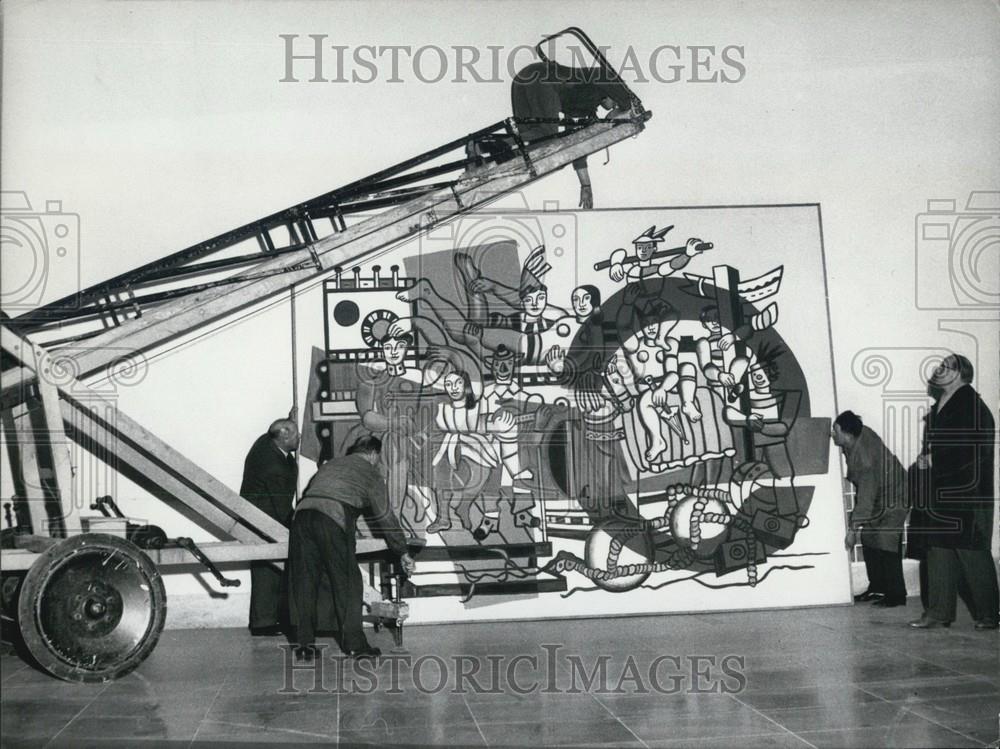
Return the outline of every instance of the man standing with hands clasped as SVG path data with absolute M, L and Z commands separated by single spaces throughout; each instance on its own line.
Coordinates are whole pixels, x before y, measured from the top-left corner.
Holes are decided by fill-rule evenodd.
M 297 627 L 295 656 L 297 660 L 312 661 L 315 657 L 316 602 L 322 575 L 328 576 L 334 596 L 334 613 L 341 651 L 355 658 L 377 658 L 382 652 L 368 643 L 362 628 L 363 582 L 356 558 L 356 520 L 363 513 L 374 529 L 380 529 L 389 548 L 399 556 L 406 575 L 413 574 L 414 563 L 408 552 L 406 538 L 389 505 L 386 486 L 378 467 L 382 444 L 376 436 L 358 438 L 344 456 L 324 463 L 310 482 L 296 508 L 290 536 L 290 586 Z
M 291 522 L 293 500 L 296 492 L 297 466 L 294 453 L 299 447 L 300 435 L 295 421 L 290 418 L 274 420 L 266 433 L 258 437 L 246 456 L 240 494 L 273 519 L 286 526 Z M 282 571 L 270 561 L 256 561 L 251 564 L 251 593 L 249 623 L 251 634 L 255 636 L 275 636 L 285 627 L 287 616 L 285 601 L 285 582 Z
M 921 619 L 910 622 L 910 626 L 922 629 L 948 626 L 955 618 L 958 587 L 963 578 L 969 590 L 976 630 L 997 630 L 1000 604 L 996 567 L 990 550 L 994 525 L 994 467 L 995 425 L 992 413 L 971 385 L 974 373 L 973 364 L 964 356 L 952 354 L 943 359 L 928 380 L 928 393 L 935 401 L 927 415 L 923 448 L 917 462 L 918 471 L 929 473 L 930 491 L 923 524 L 928 566 L 928 606 Z
M 903 575 L 901 547 L 903 526 L 907 513 L 905 472 L 900 462 L 870 428 L 864 426 L 862 420 L 853 411 L 845 411 L 836 418 L 833 427 L 833 441 L 843 452 L 847 466 L 847 478 L 855 485 L 855 499 L 845 543 L 848 549 L 854 546 L 860 534 L 869 585 L 868 590 L 855 597 L 856 601 L 874 600 L 874 606 L 892 607 L 906 605 L 906 589 Z

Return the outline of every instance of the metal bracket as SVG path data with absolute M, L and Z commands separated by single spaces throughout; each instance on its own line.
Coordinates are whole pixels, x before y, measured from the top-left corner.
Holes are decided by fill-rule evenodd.
M 313 263 L 316 269 L 322 271 L 324 269 L 314 244 L 308 244 L 307 248 Z
M 217 567 L 196 545 L 190 537 L 179 537 L 173 540 L 177 546 L 186 550 L 192 554 L 218 581 L 224 587 L 240 587 L 241 583 L 240 579 L 226 578 Z
M 504 122 L 506 128 L 509 135 L 513 139 L 517 149 L 522 157 L 526 167 L 533 178 L 537 178 L 538 175 L 529 155 L 528 150 L 518 130 L 517 125 L 513 118 L 507 118 Z

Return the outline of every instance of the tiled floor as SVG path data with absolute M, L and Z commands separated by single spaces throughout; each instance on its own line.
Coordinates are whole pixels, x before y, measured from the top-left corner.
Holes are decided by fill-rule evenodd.
M 879 610 L 866 605 L 772 612 L 416 627 L 406 630 L 406 654 L 366 671 L 325 658 L 322 675 L 310 670 L 289 672 L 283 640 L 252 638 L 242 630 L 168 630 L 149 659 L 133 674 L 108 685 L 75 685 L 52 680 L 11 655 L 2 656 L 2 746 L 113 746 L 278 744 L 527 746 L 802 747 L 997 747 L 1000 700 L 1000 639 L 995 632 L 976 632 L 966 617 L 947 630 L 917 631 L 903 626 L 919 612 L 913 599 L 906 609 Z M 384 632 L 372 639 L 389 653 L 392 641 Z

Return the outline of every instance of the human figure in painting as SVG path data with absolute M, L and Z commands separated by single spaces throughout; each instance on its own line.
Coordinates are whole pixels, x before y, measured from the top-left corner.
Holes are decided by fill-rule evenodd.
M 726 422 L 736 430 L 750 430 L 754 455 L 744 456 L 744 460 L 760 460 L 770 468 L 773 477 L 772 485 L 776 486 L 781 479 L 790 479 L 793 496 L 795 472 L 787 442 L 788 437 L 797 417 L 802 395 L 798 390 L 772 390 L 772 383 L 780 374 L 777 360 L 783 351 L 775 346 L 761 346 L 756 355 L 756 360 L 749 368 L 748 409 L 744 411 L 739 403 L 727 405 L 724 413 Z
M 429 458 L 425 444 L 432 425 L 420 373 L 410 373 L 407 363 L 407 355 L 414 338 L 398 326 L 390 326 L 379 341 L 382 357 L 381 361 L 358 365 L 357 409 L 361 417 L 361 425 L 356 434 L 349 434 L 347 439 L 357 438 L 363 431 L 375 435 L 382 441 L 381 459 L 387 470 L 388 497 L 393 511 L 410 531 L 424 521 L 426 510 L 432 503 Z
M 574 442 L 575 451 L 573 461 L 577 484 L 580 488 L 578 503 L 596 518 L 603 518 L 620 511 L 628 503 L 624 488 L 629 474 L 623 446 L 625 433 L 623 420 L 634 406 L 635 402 L 629 391 L 626 380 L 632 378 L 629 366 L 613 355 L 606 366 L 601 385 L 599 404 L 595 409 L 591 400 L 583 401 L 582 439 Z
M 550 329 L 557 318 L 567 316 L 566 311 L 549 304 L 548 290 L 541 278 L 551 269 L 545 259 L 544 246 L 532 251 L 522 269 L 519 285 L 517 289 L 482 276 L 472 259 L 464 253 L 456 253 L 454 260 L 456 271 L 466 291 L 468 303 L 464 312 L 453 303 L 440 295 L 429 280 L 420 278 L 412 288 L 397 294 L 398 299 L 419 303 L 421 312 L 428 315 L 417 324 L 430 326 L 442 332 L 452 347 L 465 347 L 478 359 L 482 360 L 502 346 L 521 354 L 524 363 L 541 364 L 543 355 L 542 334 Z M 490 297 L 501 302 L 509 311 L 501 312 L 491 308 Z
M 613 507 L 624 501 L 624 483 L 629 475 L 622 444 L 625 436 L 620 415 L 633 409 L 635 402 L 625 383 L 626 376 L 632 383 L 631 371 L 622 359 L 622 372 L 618 371 L 617 357 L 605 363 L 605 344 L 609 337 L 601 306 L 601 291 L 593 285 L 580 285 L 571 294 L 573 315 L 558 321 L 556 327 L 566 323 L 570 329 L 565 337 L 571 344 L 569 349 L 556 345 L 549 347 L 544 362 L 566 387 L 571 388 L 575 415 L 567 424 L 569 463 L 572 479 L 573 498 L 595 521 L 608 515 Z
M 639 464 L 644 467 L 666 462 L 668 442 L 662 429 L 667 428 L 683 442 L 690 441 L 680 417 L 681 412 L 691 421 L 696 422 L 702 417 L 694 399 L 695 380 L 693 365 L 685 364 L 682 373 L 678 365 L 679 340 L 671 335 L 679 319 L 677 312 L 664 300 L 657 300 L 638 309 L 639 330 L 623 343 L 625 358 L 630 368 L 637 398 L 635 413 L 645 435 L 645 447 Z M 668 403 L 671 394 L 680 392 L 680 404 Z
M 484 415 L 490 425 L 495 447 L 501 462 L 500 492 L 508 500 L 515 527 L 524 528 L 539 527 L 540 521 L 533 513 L 535 501 L 531 488 L 524 485 L 534 478 L 531 469 L 521 467 L 519 443 L 520 424 L 533 421 L 542 400 L 537 394 L 528 394 L 522 389 L 515 376 L 516 360 L 514 353 L 501 345 L 493 356 L 487 358 L 486 362 L 492 372 L 493 381 L 485 387 L 483 397 Z M 498 502 L 486 510 L 482 523 L 473 535 L 481 542 L 500 527 L 500 506 Z M 498 424 L 509 424 L 508 428 L 500 429 Z
M 601 292 L 597 287 L 588 284 L 576 287 L 570 295 L 571 311 L 556 319 L 548 328 L 551 332 L 543 338 L 544 360 L 547 367 L 557 373 L 562 373 L 564 368 L 558 370 L 552 365 L 564 363 L 565 357 L 571 347 L 575 346 L 576 359 L 581 360 L 594 354 L 600 359 L 603 354 L 603 316 L 601 312 Z M 549 343 L 554 339 L 557 343 Z
M 554 327 L 557 338 L 560 342 L 546 347 L 544 361 L 549 370 L 559 376 L 560 383 L 573 389 L 578 408 L 594 410 L 600 409 L 604 402 L 601 392 L 605 363 L 605 342 L 609 336 L 601 305 L 601 292 L 597 287 L 588 284 L 576 287 L 571 294 L 572 313 L 556 320 Z
M 700 238 L 691 238 L 686 241 L 684 253 L 667 258 L 655 259 L 654 255 L 672 226 L 659 230 L 653 225 L 633 240 L 634 256 L 630 258 L 625 250 L 620 248 L 615 250 L 610 257 L 609 277 L 612 281 L 619 282 L 633 283 L 649 279 L 665 278 L 686 267 L 690 260 L 704 251 L 705 245 Z
M 454 509 L 464 529 L 472 531 L 471 509 L 489 479 L 490 471 L 501 463 L 493 443 L 486 435 L 487 416 L 481 410 L 481 400 L 476 398 L 470 377 L 466 372 L 450 371 L 443 378 L 447 401 L 439 403 L 435 410 L 435 423 L 443 435 L 441 444 L 433 459 L 438 488 L 436 492 L 437 516 L 427 529 L 430 534 L 452 529 L 451 512 Z M 511 429 L 514 423 L 513 415 L 502 413 L 493 418 L 494 428 L 504 432 Z
M 465 285 L 468 300 L 467 319 L 472 325 L 482 327 L 482 345 L 494 353 L 501 344 L 521 354 L 524 364 L 541 364 L 543 356 L 542 335 L 552 328 L 556 320 L 570 316 L 565 310 L 549 303 L 547 287 L 543 278 L 552 267 L 546 262 L 544 245 L 533 249 L 523 265 L 518 287 L 514 288 L 484 276 L 468 255 L 457 252 L 454 261 L 456 269 Z M 509 311 L 498 311 L 491 303 L 491 299 L 501 302 Z
M 777 305 L 773 303 L 759 313 L 753 315 L 749 324 L 741 326 L 735 331 L 724 331 L 720 322 L 718 306 L 707 306 L 699 313 L 699 319 L 707 334 L 696 341 L 696 350 L 699 366 L 706 380 L 712 385 L 717 387 L 730 403 L 736 400 L 744 388 L 743 381 L 749 367 L 754 360 L 754 354 L 748 347 L 744 356 L 732 356 L 730 363 L 726 363 L 726 351 L 733 348 L 736 341 L 747 341 L 754 333 L 771 327 L 777 320 Z

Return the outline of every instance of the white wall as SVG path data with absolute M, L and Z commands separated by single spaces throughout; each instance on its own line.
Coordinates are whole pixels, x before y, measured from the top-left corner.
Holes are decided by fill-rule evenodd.
M 1000 189 L 997 129 L 1000 33 L 994 3 L 984 2 L 623 4 L 611 12 L 606 1 L 492 6 L 488 18 L 455 2 L 408 5 L 404 25 L 392 3 L 4 3 L 2 144 L 2 189 L 25 191 L 39 211 L 49 199 L 81 217 L 79 270 L 56 262 L 46 278 L 45 299 L 58 296 L 352 180 L 507 115 L 508 89 L 505 83 L 421 83 L 405 65 L 401 83 L 387 83 L 388 69 L 372 84 L 277 82 L 284 74 L 283 33 L 328 34 L 328 44 L 501 45 L 508 49 L 573 24 L 588 30 L 616 63 L 630 44 L 642 62 L 661 44 L 743 46 L 746 77 L 734 84 L 637 82 L 632 85 L 654 115 L 641 137 L 612 148 L 609 166 L 591 158 L 597 204 L 602 207 L 820 202 L 822 206 L 839 407 L 852 407 L 880 430 L 887 394 L 915 404 L 921 391 L 921 353 L 954 347 L 978 364 L 978 389 L 996 406 L 1000 393 L 996 309 L 924 310 L 916 305 L 918 250 L 913 227 L 928 198 L 957 198 L 960 210 L 970 190 Z M 277 308 L 154 361 L 142 386 L 120 393 L 124 409 L 233 487 L 238 484 L 242 451 L 266 420 L 287 410 L 292 395 L 287 356 L 288 309 Z M 567 170 L 524 191 L 532 208 L 549 199 L 575 206 L 575 179 Z M 225 337 L 275 340 L 274 361 L 253 346 L 216 367 L 204 366 L 212 346 Z M 239 369 L 252 363 L 274 383 L 266 392 L 242 387 Z M 872 353 L 885 358 L 893 372 L 884 382 Z M 914 441 L 899 438 L 902 460 L 913 457 Z M 5 278 L 25 272 L 4 259 Z M 985 317 L 982 325 L 942 321 Z M 5 463 L 0 493 L 11 493 Z M 996 242 L 985 256 L 996 262 Z M 156 386 L 157 398 L 141 395 Z

